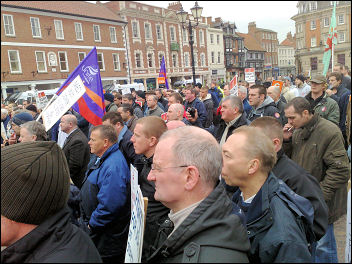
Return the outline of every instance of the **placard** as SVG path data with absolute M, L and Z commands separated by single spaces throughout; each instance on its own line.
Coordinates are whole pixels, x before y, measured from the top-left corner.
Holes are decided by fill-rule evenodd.
M 245 68 L 245 81 L 247 81 L 249 83 L 255 83 L 255 68 Z

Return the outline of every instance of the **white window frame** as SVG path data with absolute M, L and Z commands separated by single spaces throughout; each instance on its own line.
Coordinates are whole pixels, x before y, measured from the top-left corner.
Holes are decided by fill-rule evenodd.
M 164 56 L 165 58 L 165 56 L 164 52 L 158 52 L 158 55 L 159 67 L 161 67 L 162 57 Z M 166 61 L 165 62 L 166 64 Z
M 215 53 L 213 50 L 211 53 L 211 63 L 214 64 L 215 64 Z
M 54 20 L 54 24 L 56 36 L 56 39 L 64 40 L 64 32 L 63 27 L 62 20 Z M 58 37 L 58 33 L 59 35 L 61 32 L 62 34 L 62 38 L 60 35 Z M 58 27 L 62 26 L 61 27 L 61 28 Z
M 201 67 L 205 67 L 206 65 L 205 59 L 205 55 L 206 54 L 202 53 L 200 55 L 200 61 Z
M 338 25 L 342 25 L 346 23 L 345 22 L 344 16 L 345 18 L 344 14 L 339 14 L 341 15 L 338 15 L 337 19 L 337 23 Z M 340 17 L 342 17 L 342 22 L 340 22 Z
M 86 56 L 86 52 L 78 52 L 78 60 L 80 64 Z M 84 54 L 84 57 L 81 61 L 80 59 L 80 54 Z
M 204 34 L 203 30 L 199 30 L 199 41 L 201 46 L 204 46 L 205 44 L 204 38 Z
M 325 17 L 324 19 L 323 17 L 323 26 L 325 27 L 329 27 L 330 25 L 330 21 L 329 17 Z
M 143 55 L 141 51 L 135 51 L 135 62 L 136 68 L 143 68 L 143 62 L 142 55 Z M 141 55 L 140 56 L 140 66 L 138 66 L 137 61 L 137 54 Z
M 22 72 L 21 63 L 20 59 L 19 52 L 18 50 L 8 50 L 8 57 L 10 69 L 11 74 L 23 73 Z M 19 67 L 19 71 L 13 71 L 11 65 L 10 52 L 16 52 L 17 58 L 18 62 L 17 60 Z
M 98 65 L 99 65 L 99 61 L 98 58 L 100 53 L 102 58 L 102 63 L 103 69 L 100 69 L 100 67 L 99 67 L 100 71 L 105 71 L 105 67 L 104 56 L 103 52 L 99 52 L 98 54 L 97 52 L 97 57 Z
M 345 36 L 345 32 L 338 32 L 338 43 L 344 43 L 346 40 Z M 343 40 L 341 42 L 340 37 L 341 36 L 343 36 Z
M 217 43 L 219 46 L 220 42 L 220 35 L 219 34 L 215 35 L 217 36 Z
M 110 39 L 111 43 L 117 43 L 117 39 L 116 28 L 111 26 L 109 26 Z
M 115 71 L 121 71 L 120 63 L 119 54 L 117 53 L 112 53 L 113 60 L 114 70 Z M 117 68 L 115 67 L 116 65 L 114 64 L 117 64 L 118 67 Z M 117 60 L 114 59 L 117 58 Z
M 13 19 L 13 15 L 7 14 L 3 14 L 4 29 L 6 37 L 7 36 L 14 37 L 16 36 L 15 31 L 15 29 Z M 13 31 L 12 33 L 7 32 L 6 28 L 8 27 L 9 31 Z M 7 22 L 11 21 L 9 22 L 11 23 L 6 23 L 5 18 L 6 16 L 7 18 Z
M 174 68 L 178 67 L 178 54 L 176 52 L 172 52 L 171 56 L 172 66 Z M 175 62 L 176 65 L 174 65 L 174 59 L 173 61 L 174 56 L 175 54 L 176 62 L 175 60 L 176 64 Z
M 67 56 L 67 52 L 65 51 L 58 51 L 58 58 L 59 62 L 60 72 L 69 72 L 69 68 Z M 65 59 L 67 70 L 62 70 L 61 66 L 60 53 L 64 53 L 65 55 Z
M 82 24 L 78 22 L 76 22 L 74 23 L 76 38 L 76 40 L 81 41 L 85 40 L 84 39 L 83 35 L 83 31 Z M 77 32 L 78 33 L 82 34 L 81 35 L 81 38 L 78 38 Z M 77 31 L 77 26 L 79 26 L 80 30 L 80 32 Z
M 44 51 L 35 51 L 35 56 L 37 68 L 38 73 L 47 73 L 47 67 L 46 60 L 46 56 Z M 44 71 L 40 71 L 38 65 L 38 60 L 37 53 L 42 53 L 43 59 L 44 60 L 39 62 L 43 63 L 44 61 L 44 66 L 45 70 Z
M 152 39 L 152 34 L 151 23 L 147 22 L 144 22 L 144 26 L 145 38 L 147 40 L 152 40 L 153 38 Z M 149 37 L 147 37 L 147 33 L 146 26 L 147 26 L 149 33 Z
M 318 2 L 314 1 L 310 3 L 310 7 L 311 11 L 313 11 L 317 10 L 317 3 Z
M 220 64 L 221 62 L 221 52 L 218 52 L 218 58 L 217 63 Z
M 210 44 L 214 44 L 214 34 L 210 34 Z
M 163 36 L 162 25 L 160 24 L 156 24 L 156 36 L 158 41 L 159 41 L 163 40 Z M 160 38 L 158 38 L 159 34 L 158 36 L 158 26 L 160 29 Z
M 170 41 L 175 42 L 176 42 L 177 37 L 176 36 L 176 30 L 175 26 L 171 26 L 169 27 L 170 31 Z M 171 37 L 174 36 L 174 39 Z M 174 34 L 172 34 L 173 31 Z
M 101 41 L 100 26 L 98 25 L 93 24 L 93 29 L 94 41 L 97 42 L 101 42 Z M 95 28 L 96 28 L 99 30 L 97 31 L 99 35 L 99 39 L 97 41 L 96 36 Z
M 315 20 L 311 20 L 310 23 L 310 28 L 311 30 L 315 30 L 316 28 L 316 21 Z
M 311 47 L 316 47 L 317 45 L 316 41 L 316 37 L 311 37 Z M 314 45 L 312 44 L 315 43 Z M 314 39 L 314 43 L 313 41 Z
M 40 22 L 39 18 L 35 17 L 30 17 L 30 22 L 32 33 L 32 37 L 35 38 L 42 38 L 41 31 Z M 32 23 L 32 18 L 33 20 L 33 21 L 37 21 L 38 23 L 38 27 L 39 31 L 38 29 L 39 35 L 37 36 L 35 36 L 33 30 Z
M 139 21 L 135 20 L 131 22 L 132 36 L 132 38 L 136 39 L 140 39 L 140 34 Z M 132 25 L 136 25 L 136 29 L 135 27 L 137 35 L 138 36 L 134 36 L 134 26 Z
M 148 68 L 153 68 L 155 67 L 155 63 L 154 52 L 149 51 L 148 53 L 147 51 L 147 64 Z M 152 64 L 150 67 L 149 62 L 149 55 L 151 55 L 151 64 Z
M 185 51 L 184 56 L 185 67 L 190 67 L 190 56 L 188 52 L 186 52 Z
M 188 34 L 187 30 L 183 30 L 182 33 L 183 31 L 182 38 L 184 44 L 185 42 L 188 46 Z

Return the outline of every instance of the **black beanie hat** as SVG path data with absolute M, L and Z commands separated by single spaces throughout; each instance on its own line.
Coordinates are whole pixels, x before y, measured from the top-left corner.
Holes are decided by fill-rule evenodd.
M 146 96 L 144 91 L 139 90 L 136 92 L 137 96 L 141 97 L 142 99 L 146 99 Z
M 27 106 L 26 109 L 33 112 L 37 113 L 37 107 L 35 105 L 31 104 Z
M 104 95 L 104 99 L 110 102 L 114 102 L 114 95 L 109 93 L 105 93 Z
M 33 121 L 33 118 L 31 114 L 27 112 L 21 112 L 17 114 L 12 117 L 11 121 L 18 126 L 19 126 L 27 122 L 32 121 Z
M 48 142 L 39 141 L 37 142 L 25 142 L 2 148 L 1 153 L 1 214 L 7 218 L 16 222 L 37 225 L 41 224 L 42 222 L 62 209 L 67 203 L 69 195 L 70 181 L 69 170 L 65 156 L 62 150 L 54 141 Z

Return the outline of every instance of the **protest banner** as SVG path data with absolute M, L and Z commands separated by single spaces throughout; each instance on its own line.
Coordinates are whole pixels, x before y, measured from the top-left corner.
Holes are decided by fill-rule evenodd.
M 46 96 L 44 91 L 40 92 L 35 91 L 37 92 L 35 92 L 35 97 L 37 108 L 38 109 L 44 109 L 48 102 L 47 96 Z
M 78 99 L 82 97 L 82 96 L 86 91 L 85 87 L 79 75 L 77 76 L 51 105 L 46 109 L 42 113 L 43 123 L 45 127 L 46 131 L 48 131 L 69 109 L 73 104 L 77 102 Z
M 238 91 L 238 77 L 236 74 L 230 82 L 229 85 L 230 93 L 236 95 L 237 97 Z
M 125 263 L 140 263 L 141 261 L 143 243 L 143 239 L 145 223 L 145 216 L 146 214 L 144 200 L 141 190 L 138 184 L 138 172 L 135 167 L 131 166 L 131 217 L 127 244 L 125 256 Z
M 255 68 L 245 68 L 245 81 L 247 81 L 249 83 L 254 83 L 255 81 Z

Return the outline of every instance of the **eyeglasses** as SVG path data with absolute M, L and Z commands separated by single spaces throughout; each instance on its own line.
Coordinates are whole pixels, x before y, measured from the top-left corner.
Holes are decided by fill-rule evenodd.
M 175 168 L 184 168 L 190 166 L 190 165 L 172 166 L 174 167 L 157 168 L 156 168 L 154 163 L 152 164 L 151 165 L 151 170 L 155 171 L 155 170 L 160 172 L 161 171 L 164 169 Z

